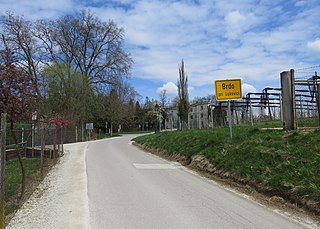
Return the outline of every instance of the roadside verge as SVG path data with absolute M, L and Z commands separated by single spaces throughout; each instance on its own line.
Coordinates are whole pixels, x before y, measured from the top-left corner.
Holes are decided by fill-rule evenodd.
M 152 153 L 167 160 L 179 162 L 182 165 L 196 172 L 200 175 L 216 182 L 230 190 L 234 190 L 235 192 L 244 194 L 248 198 L 256 202 L 268 207 L 274 211 L 287 216 L 306 225 L 310 225 L 312 228 L 320 226 L 320 219 L 318 214 L 314 211 L 307 208 L 307 211 L 296 203 L 293 203 L 288 200 L 274 194 L 268 187 L 248 181 L 233 173 L 222 169 L 217 169 L 207 158 L 202 155 L 180 155 L 182 154 L 168 152 L 164 150 L 147 146 L 133 141 L 133 145 L 134 145 L 147 152 Z
M 89 216 L 87 189 L 87 182 L 85 158 L 85 153 L 88 143 L 65 144 L 65 153 L 57 165 L 55 165 L 30 197 L 17 212 L 7 227 L 9 229 L 17 228 L 22 229 L 26 228 L 41 229 L 73 228 L 76 229 L 88 228 Z

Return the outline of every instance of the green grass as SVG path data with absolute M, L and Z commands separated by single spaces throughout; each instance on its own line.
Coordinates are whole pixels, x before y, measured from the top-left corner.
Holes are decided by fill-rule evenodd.
M 283 126 L 283 125 L 282 121 L 278 120 L 271 121 L 267 120 L 269 121 L 265 121 L 255 122 L 253 125 L 254 127 L 259 128 L 282 128 Z M 247 126 L 249 125 L 244 125 Z
M 16 158 L 16 160 L 11 160 L 6 162 L 5 171 L 5 194 L 6 200 L 7 200 L 17 193 L 18 188 L 21 184 L 21 172 L 19 164 L 19 162 Z M 34 158 L 32 159 L 24 159 L 23 162 L 25 166 L 26 174 L 27 177 L 30 176 L 36 172 L 40 170 L 40 159 L 38 158 Z M 18 206 L 19 205 L 15 203 L 10 205 L 6 205 L 6 214 L 7 214 L 15 210 Z
M 298 127 L 320 127 L 320 119 L 318 118 L 299 118 L 298 116 Z
M 233 127 L 233 141 L 230 140 L 228 128 L 223 128 L 200 130 L 193 130 L 177 132 L 167 132 L 139 137 L 134 140 L 138 143 L 153 148 L 163 149 L 169 153 L 177 153 L 183 155 L 204 155 L 216 168 L 231 172 L 250 182 L 272 188 L 274 194 L 300 199 L 308 199 L 314 201 L 320 209 L 320 130 L 306 133 L 293 132 L 289 133 L 277 130 L 260 130 L 255 127 L 243 126 L 243 127 Z

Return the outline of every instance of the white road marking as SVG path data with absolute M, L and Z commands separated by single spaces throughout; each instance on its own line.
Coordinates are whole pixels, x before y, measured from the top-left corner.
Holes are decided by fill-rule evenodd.
M 177 167 L 170 164 L 147 164 L 133 163 L 134 167 L 137 169 L 177 169 Z

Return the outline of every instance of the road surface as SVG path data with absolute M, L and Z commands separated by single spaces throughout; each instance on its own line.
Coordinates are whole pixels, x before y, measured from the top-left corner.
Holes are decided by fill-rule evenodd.
M 285 217 L 242 196 L 227 190 L 215 183 L 203 178 L 179 165 L 164 160 L 137 148 L 130 143 L 131 135 L 116 138 L 93 142 L 89 144 L 86 154 L 88 191 L 90 222 L 90 228 L 94 229 L 109 228 L 113 229 L 158 228 L 168 229 L 173 228 L 191 229 L 220 228 L 270 228 L 274 229 L 281 228 L 305 228 L 304 226 Z

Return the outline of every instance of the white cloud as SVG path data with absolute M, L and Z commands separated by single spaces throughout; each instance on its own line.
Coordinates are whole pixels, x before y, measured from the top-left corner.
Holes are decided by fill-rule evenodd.
M 55 1 L 47 0 L 23 0 L 7 1 L 3 0 L 5 1 L 0 1 L 0 14 L 4 14 L 9 11 L 12 11 L 16 15 L 23 15 L 27 19 L 32 20 L 48 18 L 54 18 L 68 12 L 76 10 L 81 8 L 71 0 L 53 0 Z
M 256 88 L 252 85 L 245 83 L 243 83 L 242 86 L 242 95 L 244 96 L 248 93 L 256 93 L 258 92 Z
M 161 87 L 157 89 L 157 93 L 159 94 L 163 92 L 165 90 L 167 95 L 171 97 L 173 97 L 177 96 L 177 91 L 178 89 L 176 85 L 172 82 L 169 82 L 165 84 Z
M 230 39 L 242 39 L 238 36 L 241 36 L 243 32 L 244 32 L 258 23 L 259 19 L 252 13 L 246 14 L 242 14 L 238 11 L 231 11 L 233 12 L 229 12 L 225 17 L 224 20 L 226 24 L 226 28 L 227 32 L 226 33 L 226 37 Z
M 307 46 L 309 46 L 307 47 L 313 51 L 318 52 L 320 53 L 320 38 L 317 38 L 317 39 L 311 42 L 308 42 Z

